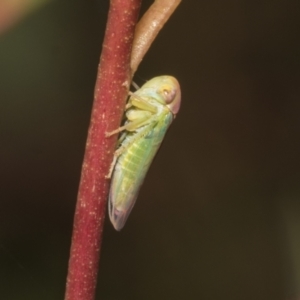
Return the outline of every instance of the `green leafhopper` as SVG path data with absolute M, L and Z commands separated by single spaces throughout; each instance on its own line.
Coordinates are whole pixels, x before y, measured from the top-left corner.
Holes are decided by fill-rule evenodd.
M 135 203 L 138 193 L 153 159 L 159 148 L 169 127 L 179 110 L 181 101 L 181 90 L 178 82 L 173 76 L 160 76 L 152 79 L 146 83 L 134 93 L 130 93 L 130 97 L 126 106 L 126 118 L 125 125 L 105 135 L 109 136 L 123 131 L 119 140 L 119 146 L 115 152 L 114 158 L 108 178 L 111 178 L 111 182 L 108 207 L 110 219 L 114 227 L 118 231 L 122 229 Z

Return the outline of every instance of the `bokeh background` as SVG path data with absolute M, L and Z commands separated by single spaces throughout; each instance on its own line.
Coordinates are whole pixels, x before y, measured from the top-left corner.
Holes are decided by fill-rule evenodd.
M 154 76 L 168 74 L 178 77 L 182 88 L 182 107 L 149 173 L 138 200 L 124 229 L 118 234 L 106 220 L 101 258 L 97 300 L 149 299 L 300 300 L 300 166 L 299 162 L 300 102 L 300 8 L 298 0 L 266 0 L 192 1 L 184 0 L 160 34 L 138 70 L 135 80 L 139 85 Z M 0 43 L 0 298 L 6 300 L 44 300 L 63 299 L 75 203 L 93 96 L 93 91 L 109 1 L 62 0 L 42 1 L 30 7 L 30 0 L 22 1 L 31 9 L 3 10 L 8 1 L 0 0 L 0 10 L 2 17 Z M 143 1 L 143 12 L 152 1 Z

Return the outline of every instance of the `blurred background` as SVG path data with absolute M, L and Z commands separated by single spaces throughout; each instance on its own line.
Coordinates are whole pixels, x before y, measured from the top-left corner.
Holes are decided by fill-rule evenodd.
M 158 37 L 136 73 L 135 81 L 140 85 L 154 76 L 168 74 L 179 78 L 182 90 L 182 107 L 149 173 L 136 204 L 123 230 L 118 234 L 106 220 L 101 258 L 97 299 L 146 299 L 300 300 L 300 166 L 299 162 L 300 102 L 300 8 L 298 0 L 224 1 L 188 1 L 184 0 Z M 10 1 L 0 0 L 0 261 L 0 298 L 6 300 L 44 300 L 63 299 L 76 197 L 92 103 L 94 85 L 106 20 L 109 1 L 59 0 L 36 0 Z M 143 12 L 153 1 L 143 1 Z

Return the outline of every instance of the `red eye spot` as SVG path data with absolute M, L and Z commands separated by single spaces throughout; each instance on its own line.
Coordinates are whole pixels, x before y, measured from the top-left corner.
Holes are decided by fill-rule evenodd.
M 165 100 L 167 104 L 171 103 L 175 97 L 176 93 L 177 92 L 173 89 L 174 90 L 163 89 L 163 93 Z

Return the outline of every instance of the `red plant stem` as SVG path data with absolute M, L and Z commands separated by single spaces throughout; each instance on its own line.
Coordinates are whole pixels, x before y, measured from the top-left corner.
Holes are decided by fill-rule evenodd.
M 105 178 L 109 171 L 116 143 L 117 136 L 106 138 L 105 133 L 113 130 L 119 127 L 128 93 L 128 88 L 130 81 L 130 58 L 134 31 L 138 16 L 141 0 L 111 0 L 106 30 L 95 89 L 94 102 L 82 170 L 75 215 L 66 291 L 65 300 L 94 300 L 102 236 L 108 193 L 109 180 Z

